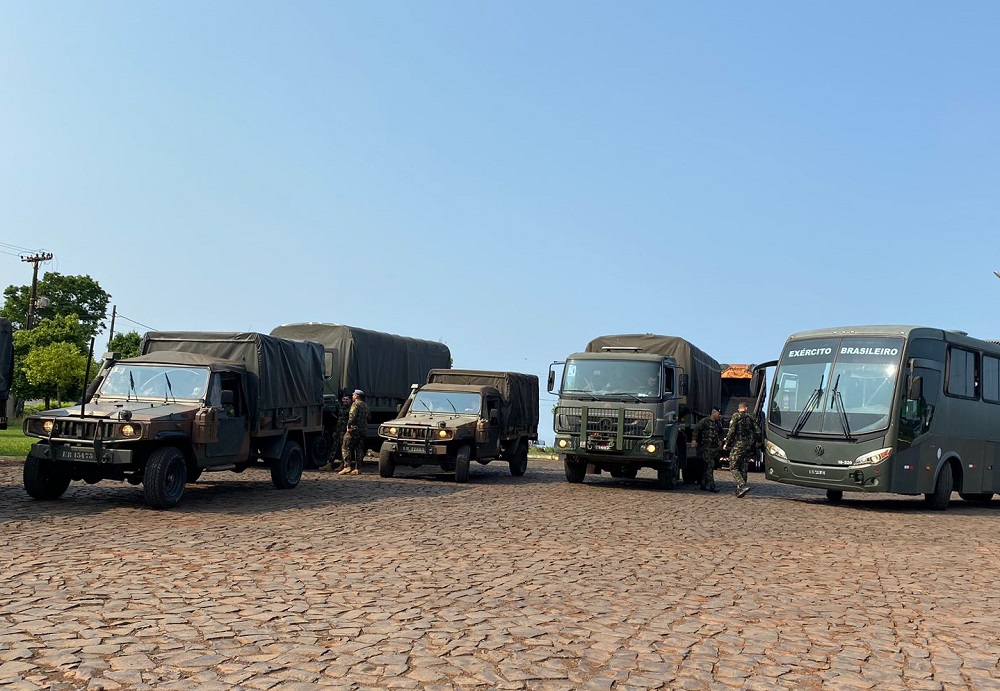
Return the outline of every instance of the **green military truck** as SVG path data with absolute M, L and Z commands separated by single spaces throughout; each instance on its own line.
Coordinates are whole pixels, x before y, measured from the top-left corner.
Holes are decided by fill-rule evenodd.
M 548 378 L 548 392 L 556 390 L 556 368 L 563 368 L 554 415 L 555 449 L 563 461 L 566 478 L 571 483 L 582 483 L 586 475 L 606 472 L 617 478 L 635 478 L 641 467 L 655 468 L 660 487 L 672 489 L 679 483 L 681 472 L 689 473 L 686 451 L 694 425 L 719 405 L 721 384 L 719 363 L 683 338 L 650 334 L 624 334 L 598 337 L 589 342 L 584 352 L 571 355 L 564 361 L 551 363 Z
M 512 372 L 446 369 L 430 370 L 425 384 L 414 388 L 399 417 L 380 424 L 379 433 L 384 439 L 379 455 L 379 472 L 382 477 L 392 477 L 398 465 L 417 467 L 428 464 L 438 465 L 446 472 L 454 472 L 456 482 L 468 482 L 471 460 L 484 465 L 499 459 L 507 460 L 512 475 L 521 476 L 526 472 L 529 446 L 536 439 L 539 415 L 539 385 L 538 376 Z
M 9 320 L 0 318 L 0 430 L 6 430 L 8 425 L 7 410 L 8 400 L 13 378 L 13 349 L 12 326 Z
M 338 324 L 310 322 L 282 325 L 272 330 L 271 335 L 283 338 L 321 343 L 325 352 L 324 425 L 327 430 L 336 430 L 336 417 L 341 413 L 340 396 L 358 389 L 365 391 L 365 401 L 371 411 L 365 445 L 375 451 L 379 444 L 378 430 L 380 423 L 395 417 L 409 396 L 413 384 L 423 382 L 431 369 L 450 368 L 451 356 L 449 348 L 443 343 L 407 337 Z M 331 434 L 326 437 L 327 444 L 333 439 Z
M 24 489 L 35 499 L 57 499 L 74 479 L 92 483 L 108 479 L 143 485 L 147 505 L 160 509 L 172 508 L 180 501 L 186 482 L 195 480 L 205 471 L 242 471 L 251 466 L 268 466 L 274 486 L 286 490 L 299 484 L 303 468 L 323 433 L 323 350 L 320 344 L 294 341 L 254 333 L 153 332 L 143 338 L 140 356 L 120 360 L 110 353 L 81 405 L 32 415 L 24 421 L 24 433 L 39 439 L 31 448 L 24 467 Z

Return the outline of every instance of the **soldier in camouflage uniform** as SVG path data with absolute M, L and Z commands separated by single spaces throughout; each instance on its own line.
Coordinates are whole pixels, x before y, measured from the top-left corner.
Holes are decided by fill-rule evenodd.
M 349 412 L 351 405 L 351 396 L 345 393 L 341 396 L 340 403 L 337 415 L 337 420 L 335 432 L 335 437 L 333 441 L 333 449 L 332 453 L 334 457 L 343 460 L 342 445 L 346 435 Z
M 710 417 L 704 418 L 696 425 L 694 432 L 694 438 L 691 443 L 691 448 L 696 448 L 700 451 L 703 463 L 703 468 L 700 489 L 715 493 L 719 491 L 715 486 L 714 470 L 719 461 L 724 435 L 721 421 L 721 412 L 719 408 L 713 407 Z
M 736 497 L 743 497 L 750 489 L 747 479 L 747 472 L 749 459 L 759 445 L 760 429 L 757 420 L 747 412 L 748 405 L 744 402 L 740 402 L 737 413 L 733 415 L 723 448 L 729 450 L 730 469 L 736 481 Z
M 344 461 L 344 467 L 339 474 L 359 475 L 361 464 L 365 451 L 364 445 L 369 417 L 369 410 L 364 400 L 364 392 L 358 389 L 353 392 L 352 398 L 353 402 L 347 416 L 347 428 L 343 440 L 342 449 Z

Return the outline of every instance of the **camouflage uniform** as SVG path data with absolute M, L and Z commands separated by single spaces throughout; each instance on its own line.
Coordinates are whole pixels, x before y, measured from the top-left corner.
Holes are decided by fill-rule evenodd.
M 729 452 L 729 465 L 736 482 L 737 493 L 747 485 L 747 470 L 750 457 L 754 454 L 760 437 L 760 430 L 757 420 L 746 411 L 739 411 L 733 415 L 725 441 L 725 445 Z
M 695 426 L 694 437 L 697 447 L 701 454 L 703 462 L 703 470 L 700 487 L 704 490 L 716 490 L 714 475 L 714 470 L 718 464 L 721 453 L 721 447 L 723 440 L 723 431 L 721 422 L 708 417 L 703 419 Z
M 333 447 L 335 456 L 339 454 L 342 461 L 344 458 L 342 450 L 342 446 L 346 436 L 350 406 L 340 403 L 338 406 L 338 412 Z
M 363 400 L 359 399 L 352 403 L 347 417 L 347 425 L 343 440 L 342 450 L 345 468 L 349 467 L 359 471 L 364 454 L 368 420 L 370 415 L 368 407 Z

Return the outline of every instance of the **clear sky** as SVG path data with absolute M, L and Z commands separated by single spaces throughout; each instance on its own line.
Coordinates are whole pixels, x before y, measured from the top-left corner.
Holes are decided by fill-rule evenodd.
M 758 362 L 775 357 L 791 331 L 844 324 L 919 323 L 1000 339 L 1000 198 L 1000 3 L 992 2 L 484 2 L 0 2 L 0 244 L 0 285 L 28 284 L 32 273 L 13 247 L 50 250 L 56 257 L 41 269 L 93 276 L 110 294 L 121 315 L 157 329 L 268 331 L 283 322 L 331 321 L 448 343 L 457 366 L 539 373 L 601 333 L 651 332 L 686 337 L 721 362 Z M 551 440 L 551 397 L 543 393 L 541 437 Z

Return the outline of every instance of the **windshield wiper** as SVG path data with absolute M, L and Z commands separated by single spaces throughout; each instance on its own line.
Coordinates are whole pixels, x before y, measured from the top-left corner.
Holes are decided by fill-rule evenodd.
M 823 394 L 823 377 L 821 377 L 818 388 L 812 392 L 790 433 L 790 436 L 798 436 L 801 430 L 821 398 Z
M 127 395 L 126 402 L 130 402 L 130 396 L 134 393 L 138 399 L 138 397 L 135 391 L 135 387 L 133 374 L 131 370 L 129 370 L 129 390 L 127 391 Z
M 446 400 L 454 413 L 457 413 L 457 410 L 450 398 L 446 398 L 445 400 Z
M 832 390 L 834 405 L 837 409 L 845 437 L 849 441 L 853 441 L 850 430 L 848 417 L 842 399 L 841 395 L 838 389 L 840 375 L 838 375 Z
M 164 403 L 168 403 L 168 393 L 169 397 L 174 399 L 176 403 L 176 399 L 173 394 L 172 389 L 172 385 L 168 376 L 165 372 L 164 375 L 166 385 Z
M 581 394 L 587 397 L 593 401 L 599 400 L 592 392 L 579 389 L 564 389 L 559 393 L 564 394 Z
M 621 396 L 628 396 L 632 397 L 635 401 L 641 403 L 645 401 L 641 398 L 636 394 L 631 393 L 627 392 L 616 392 L 610 395 Z

